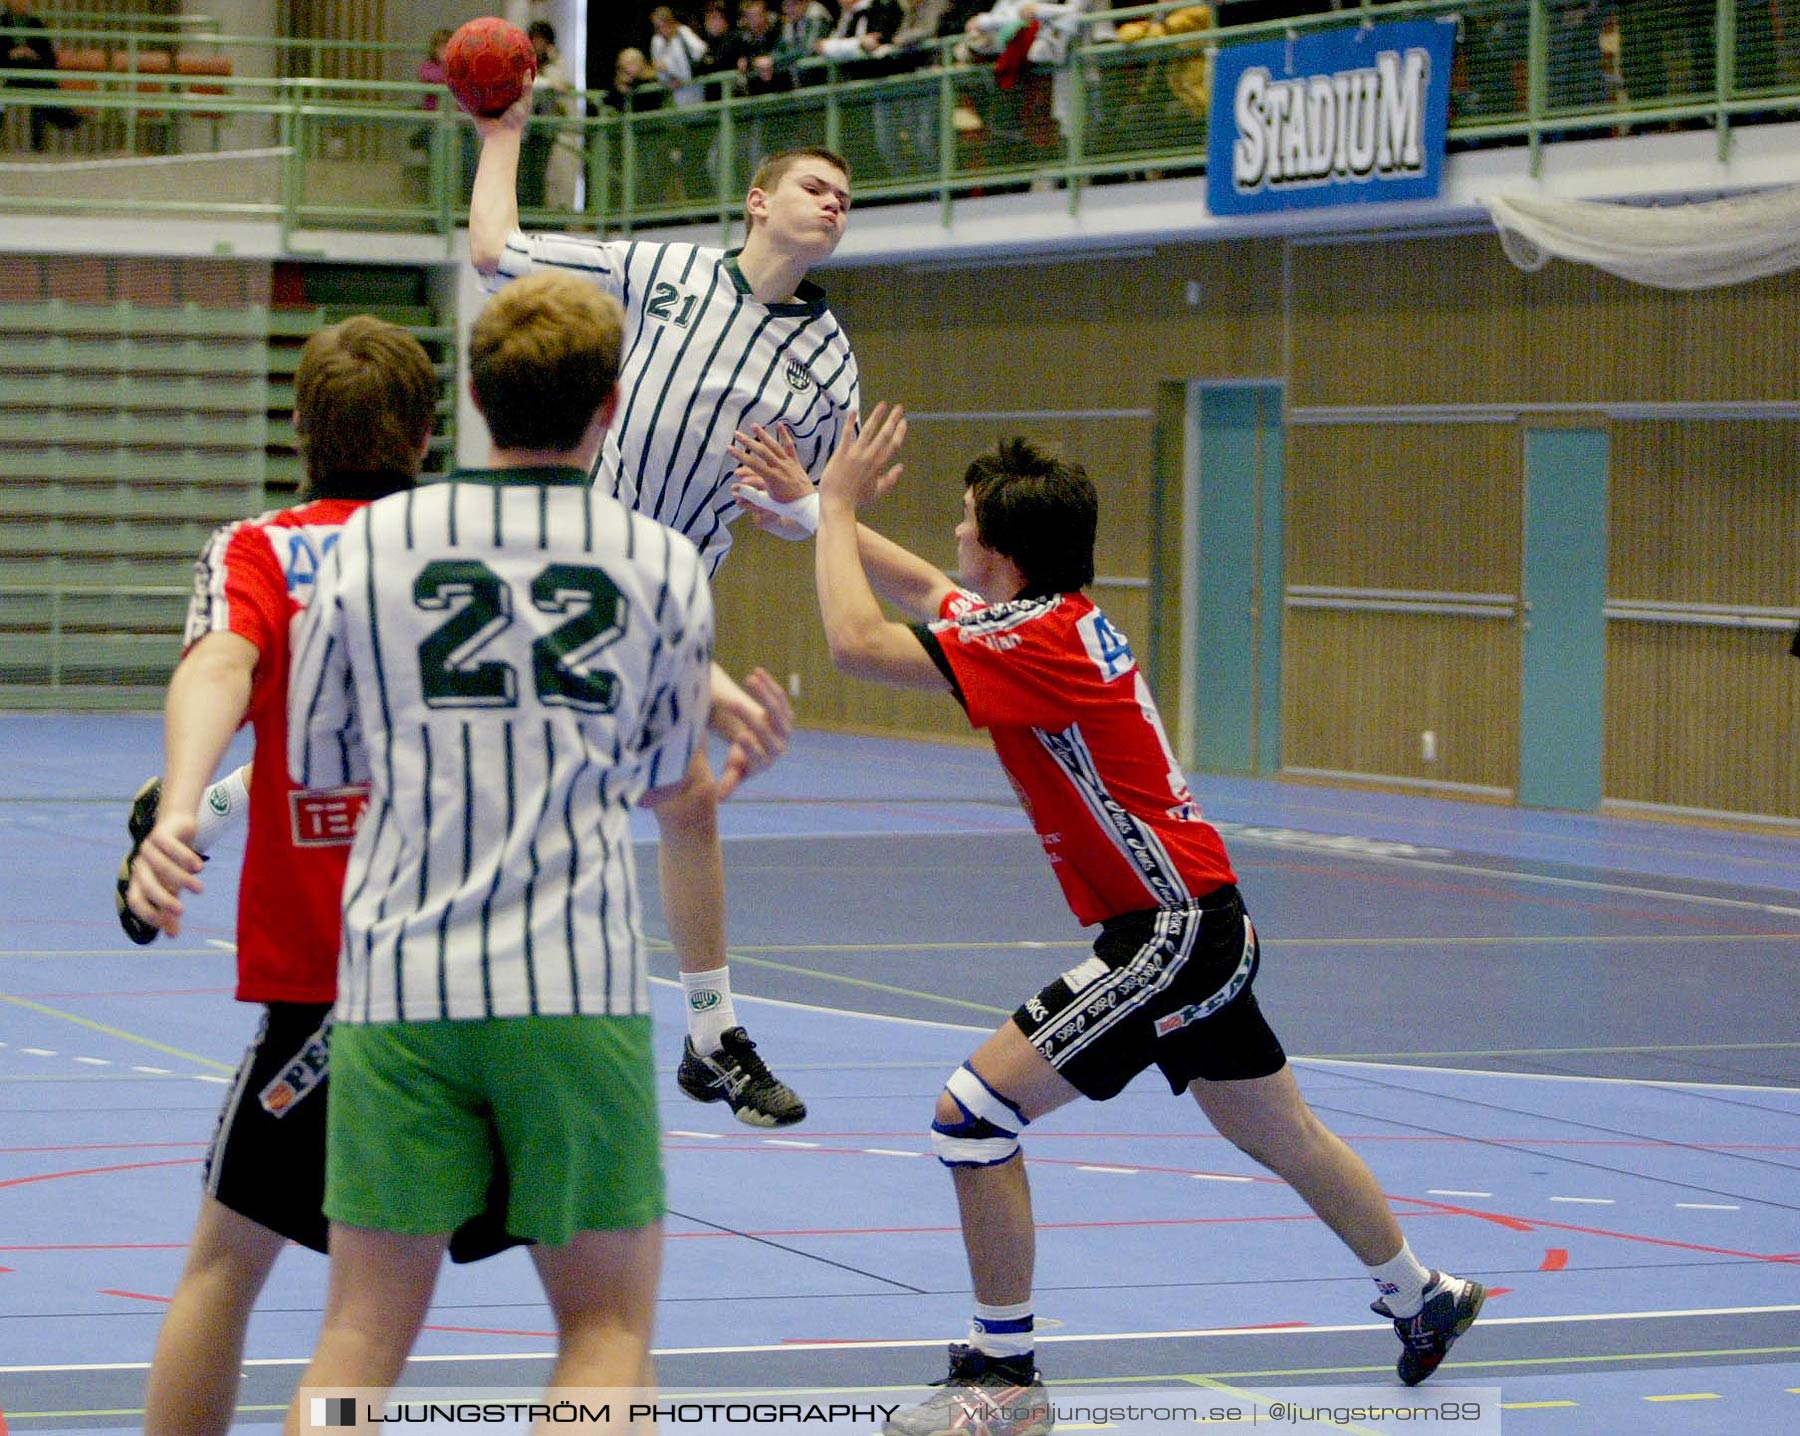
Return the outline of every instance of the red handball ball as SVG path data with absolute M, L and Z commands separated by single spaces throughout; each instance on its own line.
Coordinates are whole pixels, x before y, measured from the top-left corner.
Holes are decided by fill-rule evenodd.
M 536 72 L 535 51 L 525 31 L 500 18 L 489 16 L 469 21 L 456 30 L 446 46 L 444 61 L 447 87 L 466 111 L 485 118 L 497 117 L 511 107 L 529 87 Z

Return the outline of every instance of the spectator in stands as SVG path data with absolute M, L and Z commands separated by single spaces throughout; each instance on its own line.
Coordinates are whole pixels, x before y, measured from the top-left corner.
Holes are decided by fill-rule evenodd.
M 800 64 L 818 54 L 819 43 L 832 32 L 833 21 L 830 11 L 818 0 L 781 0 L 781 21 L 776 42 L 771 53 L 772 64 L 776 77 L 786 77 L 790 87 L 801 81 Z
M 665 5 L 652 11 L 650 17 L 653 33 L 650 56 L 656 77 L 668 90 L 675 108 L 687 108 L 701 103 L 704 97 L 702 87 L 693 81 L 707 52 L 707 47 L 695 31 L 677 19 L 672 9 Z
M 905 17 L 899 0 L 844 0 L 837 22 L 830 35 L 818 43 L 819 55 L 834 63 L 837 77 L 855 81 L 877 77 L 883 72 L 877 58 L 889 52 L 891 39 Z M 844 106 L 843 149 L 857 173 L 866 172 L 871 165 L 877 102 L 864 98 L 862 102 Z
M 1660 0 L 1656 2 L 1618 5 L 1624 82 L 1629 102 L 1635 106 L 1690 99 L 1709 93 L 1713 87 L 1714 31 L 1717 9 L 1715 0 Z
M 454 32 L 447 27 L 434 31 L 430 40 L 428 57 L 420 62 L 417 73 L 418 82 L 425 85 L 444 86 L 446 79 L 445 55 L 448 43 Z M 435 112 L 439 108 L 440 96 L 434 92 L 425 96 L 422 103 L 424 109 Z
M 619 111 L 642 112 L 657 109 L 663 104 L 666 93 L 659 84 L 654 68 L 641 49 L 629 46 L 619 52 L 615 60 L 613 83 L 605 96 L 606 104 Z
M 726 57 L 744 81 L 748 82 L 756 60 L 771 55 L 779 38 L 768 0 L 742 0 L 737 28 L 726 42 Z
M 1586 0 L 1582 3 L 1562 3 L 1552 6 L 1547 17 L 1547 52 L 1546 81 L 1547 99 L 1552 108 L 1568 108 L 1604 105 L 1609 96 L 1600 39 L 1605 7 L 1597 0 Z
M 681 110 L 700 105 L 704 99 L 703 87 L 694 77 L 703 71 L 708 49 L 697 33 L 677 19 L 672 9 L 665 5 L 652 11 L 650 18 L 654 33 L 651 44 L 651 58 L 658 80 L 668 89 L 674 109 Z M 688 125 L 672 124 L 666 131 L 669 141 L 670 176 L 675 180 L 679 199 L 698 199 L 708 191 L 706 124 L 702 122 Z
M 0 18 L 0 42 L 4 47 L 4 68 L 53 71 L 58 67 L 55 50 L 46 32 L 45 22 L 28 11 L 29 0 L 5 0 L 5 13 Z M 79 116 L 64 107 L 35 103 L 30 106 L 29 125 L 32 151 L 43 151 L 50 127 L 72 129 L 79 123 Z M 35 91 L 57 89 L 56 81 L 47 78 L 8 81 L 6 88 Z
M 533 21 L 527 30 L 537 61 L 537 71 L 533 81 L 533 113 L 536 118 L 522 146 L 520 183 L 522 203 L 530 204 L 524 197 L 528 171 L 535 167 L 536 202 L 554 209 L 573 209 L 577 198 L 581 165 L 582 141 L 578 127 L 557 122 L 577 118 L 583 112 L 556 43 L 556 33 L 549 21 Z
M 939 98 L 935 82 L 920 80 L 898 90 L 894 97 L 877 100 L 873 111 L 877 147 L 891 175 L 898 176 L 936 168 Z M 952 0 L 902 0 L 902 18 L 886 49 L 890 73 L 901 74 L 935 66 L 939 57 L 938 38 L 961 31 L 960 24 L 952 30 Z
M 1000 163 L 1015 161 L 1032 148 L 1027 132 L 1049 136 L 1041 143 L 1054 143 L 1053 127 L 1043 109 L 1041 91 L 1029 92 L 1023 84 L 1028 67 L 1061 66 L 1078 31 L 1083 0 L 1055 3 L 1049 0 L 995 0 L 991 8 L 967 19 L 964 40 L 957 50 L 957 58 L 971 63 L 992 62 L 991 88 L 981 109 L 990 135 L 990 158 Z M 1039 100 L 1039 122 L 1028 124 L 1026 101 L 1030 93 Z

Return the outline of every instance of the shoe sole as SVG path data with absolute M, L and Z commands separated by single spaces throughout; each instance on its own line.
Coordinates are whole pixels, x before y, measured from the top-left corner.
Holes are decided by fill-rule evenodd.
M 1444 1353 L 1429 1368 L 1409 1380 L 1403 1372 L 1398 1372 L 1404 1385 L 1411 1387 L 1422 1383 L 1437 1371 L 1447 1357 L 1449 1348 L 1472 1327 L 1484 1306 L 1488 1292 L 1483 1285 L 1477 1291 L 1472 1309 L 1454 1325 L 1449 1334 Z
M 736 1107 L 732 1109 L 734 1117 L 745 1125 L 765 1129 L 795 1125 L 804 1120 L 806 1111 L 803 1105 L 800 1110 L 791 1116 L 781 1117 L 745 1107 Z M 688 1098 L 698 1103 L 707 1104 L 729 1100 L 725 1092 L 716 1087 L 709 1087 L 699 1092 L 678 1080 L 678 1088 Z

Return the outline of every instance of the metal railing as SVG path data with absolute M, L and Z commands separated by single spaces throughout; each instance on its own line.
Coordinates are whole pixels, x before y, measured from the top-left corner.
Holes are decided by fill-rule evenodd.
M 757 160 L 791 143 L 827 143 L 850 157 L 860 202 L 936 200 L 947 215 L 958 197 L 1032 185 L 1064 187 L 1073 212 L 1090 184 L 1204 170 L 1211 57 L 1223 45 L 1387 20 L 1454 16 L 1459 26 L 1450 146 L 1524 145 L 1536 165 L 1547 143 L 1655 128 L 1711 128 L 1723 156 L 1736 126 L 1800 113 L 1800 23 L 1776 30 L 1768 0 L 1715 0 L 1704 35 L 1671 37 L 1678 7 L 1658 0 L 1612 8 L 1550 0 L 1391 0 L 1270 23 L 1129 38 L 1133 26 L 1188 8 L 1171 2 L 1086 16 L 1063 64 L 1032 67 L 1016 87 L 1001 89 L 991 64 L 956 60 L 953 39 L 913 56 L 918 68 L 870 74 L 866 65 L 811 61 L 784 92 L 750 95 L 728 77 L 710 77 L 704 102 L 687 108 L 613 109 L 599 90 L 577 95 L 579 115 L 540 114 L 527 135 L 522 201 L 527 222 L 617 231 L 681 221 L 732 221 Z M 19 151 L 24 109 L 47 105 L 75 114 L 78 124 L 51 137 L 54 154 L 0 162 L 0 210 L 15 212 L 144 212 L 277 219 L 286 231 L 324 227 L 372 227 L 447 234 L 463 216 L 477 145 L 439 88 L 408 79 L 334 78 L 375 62 L 406 74 L 421 57 L 407 45 L 214 35 L 183 37 L 181 50 L 233 56 L 270 74 L 197 75 L 174 72 L 167 32 L 104 33 L 116 70 L 57 74 L 82 90 L 17 87 L 50 78 L 40 71 L 0 70 L 12 149 Z M 152 155 L 194 162 L 165 168 L 138 194 L 107 162 Z M 101 32 L 66 26 L 52 34 L 98 42 Z M 241 151 L 262 152 L 262 162 L 231 175 Z M 302 60 L 310 74 L 282 74 Z

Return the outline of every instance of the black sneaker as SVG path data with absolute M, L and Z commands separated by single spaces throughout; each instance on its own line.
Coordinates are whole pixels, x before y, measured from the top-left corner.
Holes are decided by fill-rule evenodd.
M 1425 1290 L 1423 1307 L 1411 1317 L 1395 1318 L 1382 1299 L 1370 1304 L 1376 1314 L 1391 1318 L 1404 1347 L 1397 1361 L 1397 1373 L 1404 1384 L 1412 1387 L 1424 1381 L 1438 1368 L 1452 1344 L 1472 1326 L 1485 1302 L 1486 1288 L 1478 1282 L 1453 1277 L 1434 1271 Z
M 686 1039 L 676 1081 L 684 1094 L 699 1102 L 727 1101 L 738 1120 L 756 1127 L 779 1127 L 798 1123 L 807 1115 L 803 1101 L 770 1071 L 742 1026 L 727 1029 L 721 1036 L 721 1051 L 709 1057 L 698 1053 L 691 1038 Z
M 129 908 L 126 900 L 132 864 L 144 840 L 154 827 L 158 813 L 161 789 L 161 777 L 153 777 L 140 787 L 133 799 L 128 815 L 127 828 L 132 844 L 119 869 L 116 884 L 115 904 L 120 925 L 132 942 L 139 945 L 149 945 L 159 936 L 160 929 L 144 921 Z
M 946 1377 L 933 1384 L 941 1389 L 921 1404 L 898 1409 L 883 1425 L 886 1436 L 1012 1436 L 1043 1436 L 1054 1426 L 1054 1415 L 1042 1379 L 1030 1356 L 1011 1358 L 990 1357 L 968 1345 L 954 1342 L 949 1348 L 950 1369 Z

